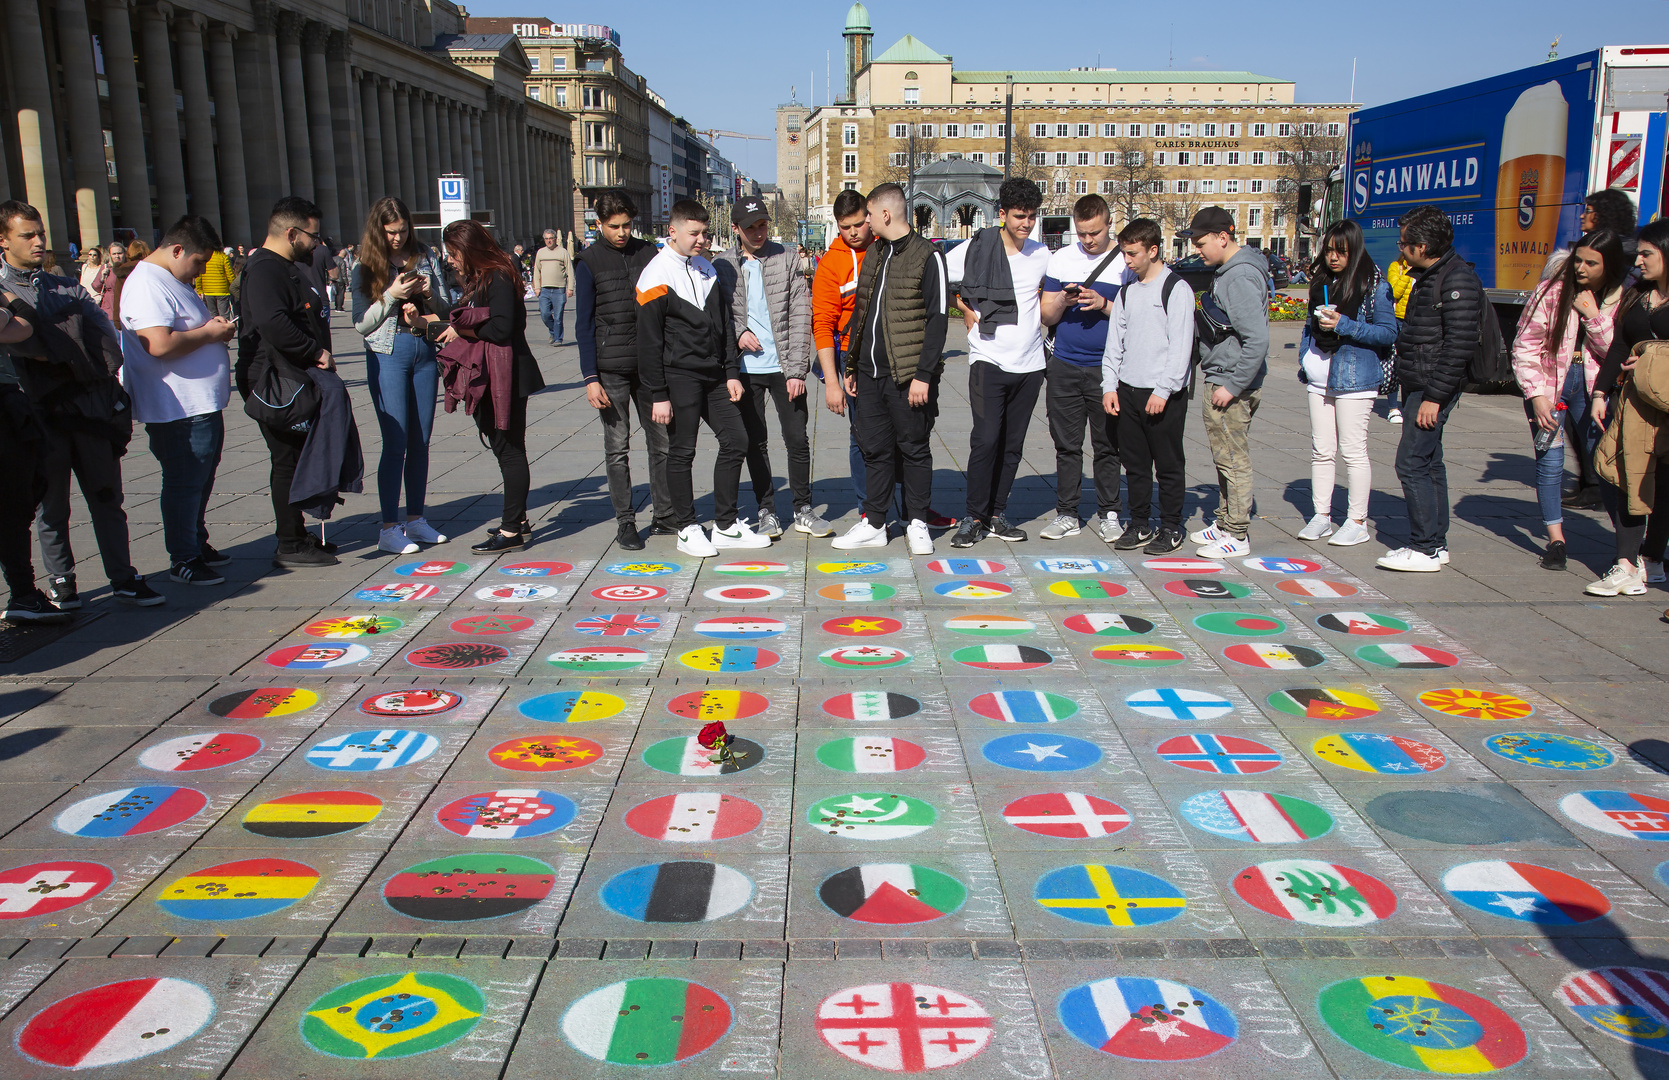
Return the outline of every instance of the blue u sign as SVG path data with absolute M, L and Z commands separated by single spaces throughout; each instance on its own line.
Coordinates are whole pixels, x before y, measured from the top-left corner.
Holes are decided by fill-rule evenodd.
M 440 183 L 440 190 L 439 195 L 441 200 L 450 201 L 461 201 L 465 198 L 464 191 L 464 180 L 460 178 L 441 178 Z

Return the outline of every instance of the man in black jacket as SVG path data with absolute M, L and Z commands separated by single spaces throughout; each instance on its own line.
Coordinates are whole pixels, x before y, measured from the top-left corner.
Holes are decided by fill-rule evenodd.
M 334 369 L 327 322 L 319 316 L 328 309 L 328 302 L 309 272 L 304 274 L 298 264 L 307 264 L 319 239 L 321 212 L 314 203 L 293 195 L 277 201 L 270 216 L 265 244 L 251 255 L 243 270 L 240 303 L 241 322 L 235 383 L 242 398 L 274 368 L 293 379 L 302 379 L 310 368 Z M 307 438 L 306 433 L 259 423 L 271 455 L 270 490 L 275 515 L 277 542 L 275 564 L 282 568 L 332 565 L 338 562 L 331 550 L 307 533 L 301 512 L 290 504 L 291 481 Z
M 1389 552 L 1377 562 L 1382 568 L 1411 572 L 1438 572 L 1449 560 L 1447 541 L 1450 511 L 1442 444 L 1443 429 L 1466 384 L 1469 366 L 1479 347 L 1480 319 L 1486 303 L 1481 282 L 1471 265 L 1459 259 L 1453 248 L 1453 225 L 1441 208 L 1426 204 L 1402 217 L 1399 249 L 1417 275 L 1398 337 L 1395 375 L 1404 389 L 1404 413 L 1414 421 L 1403 425 L 1395 468 L 1403 487 L 1410 528 L 1409 546 Z

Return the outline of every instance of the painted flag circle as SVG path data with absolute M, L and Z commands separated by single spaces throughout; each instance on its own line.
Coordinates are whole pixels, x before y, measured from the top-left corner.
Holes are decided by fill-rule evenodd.
M 511 615 L 484 614 L 457 619 L 451 622 L 449 627 L 453 632 L 475 636 L 489 636 L 520 633 L 532 629 L 535 625 L 535 620 L 527 616 Z
M 667 702 L 667 708 L 670 713 L 687 719 L 705 722 L 739 720 L 759 715 L 769 709 L 770 703 L 765 696 L 754 691 L 714 688 L 679 694 Z
M 560 1020 L 561 1032 L 578 1051 L 595 1060 L 617 1065 L 658 1066 L 687 1060 L 707 1050 L 724 1036 L 733 1022 L 730 1007 L 719 994 L 697 983 L 675 978 L 642 977 L 612 983 L 584 995 L 567 1008 Z
M 35 1014 L 15 1035 L 17 1050 L 32 1061 L 59 1068 L 82 1069 L 121 1064 L 166 1051 L 194 1037 L 211 1020 L 217 1006 L 202 985 L 171 977 L 148 977 L 104 984 L 63 998 Z
M 1301 687 L 1278 691 L 1270 695 L 1267 700 L 1272 707 L 1286 714 L 1327 721 L 1342 721 L 1357 720 L 1379 714 L 1381 710 L 1373 699 L 1357 692 L 1336 688 Z
M 837 695 L 822 702 L 822 709 L 829 715 L 848 720 L 867 722 L 901 719 L 915 714 L 923 708 L 922 702 L 905 694 L 883 691 L 863 691 Z
M 807 811 L 807 822 L 818 831 L 841 839 L 870 840 L 890 840 L 911 837 L 929 830 L 937 820 L 937 812 L 932 805 L 917 797 L 875 792 L 861 792 L 830 797 L 814 803 Z
M 0 920 L 25 919 L 54 913 L 80 904 L 98 895 L 114 882 L 114 872 L 101 864 L 78 861 L 49 861 L 28 864 L 0 870 Z
M 559 772 L 598 764 L 604 758 L 604 749 L 601 744 L 588 739 L 559 736 L 530 736 L 510 739 L 496 745 L 488 751 L 487 758 L 492 764 L 507 770 L 542 773 Z
M 819 896 L 830 909 L 843 917 L 858 922 L 881 925 L 906 925 L 936 920 L 961 908 L 967 897 L 966 887 L 956 878 L 932 868 L 906 863 L 875 863 L 850 867 L 827 878 L 820 887 Z
M 1018 636 L 1030 633 L 1036 629 L 1036 624 L 1025 618 L 1003 615 L 964 615 L 945 621 L 944 626 L 953 632 L 969 636 L 994 637 Z
M 913 659 L 913 655 L 904 649 L 885 645 L 854 645 L 833 647 L 819 654 L 819 661 L 827 666 L 839 668 L 874 670 L 890 669 L 906 665 Z
M 1280 767 L 1284 759 L 1277 750 L 1261 742 L 1244 737 L 1201 733 L 1174 736 L 1161 742 L 1154 750 L 1160 758 L 1175 766 L 1194 771 L 1219 774 L 1240 775 L 1269 772 Z
M 916 1073 L 958 1064 L 979 1055 L 992 1041 L 992 1021 L 988 1013 L 976 1000 L 956 991 L 926 984 L 898 982 L 847 987 L 825 998 L 817 1010 L 816 1027 L 825 1044 L 845 1058 L 881 1071 Z
M 407 688 L 374 695 L 363 700 L 358 707 L 360 712 L 373 716 L 396 717 L 434 716 L 450 711 L 464 702 L 465 698 L 455 692 L 433 688 Z
M 752 604 L 769 602 L 780 599 L 786 594 L 781 587 L 757 585 L 730 585 L 703 590 L 703 597 L 718 602 L 736 604 Z
M 1440 713 L 1465 719 L 1497 721 L 1524 719 L 1534 713 L 1534 707 L 1522 698 L 1499 692 L 1455 687 L 1429 690 L 1418 695 L 1419 704 Z
M 883 601 L 891 599 L 897 594 L 896 587 L 887 584 L 863 582 L 826 585 L 817 589 L 817 596 L 835 601 L 859 603 Z
M 1181 556 L 1146 559 L 1142 564 L 1145 568 L 1163 572 L 1181 574 L 1207 574 L 1219 572 L 1225 569 L 1225 563 L 1214 560 Z
M 1669 983 L 1669 974 L 1657 970 L 1628 967 L 1608 967 L 1578 972 L 1567 977 L 1557 990 L 1558 998 L 1582 1020 L 1605 1034 L 1630 1044 L 1663 1053 L 1669 1051 Z
M 1366 732 L 1342 732 L 1317 738 L 1312 744 L 1312 752 L 1323 762 L 1353 771 L 1377 774 L 1406 775 L 1435 772 L 1447 764 L 1446 754 L 1429 744 L 1405 736 Z
M 429 670 L 463 670 L 490 666 L 508 660 L 512 655 L 510 650 L 494 643 L 476 641 L 471 642 L 437 643 L 415 649 L 406 654 L 406 661 L 414 667 Z
M 1382 637 L 1399 635 L 1410 631 L 1411 625 L 1406 621 L 1378 613 L 1359 611 L 1329 612 L 1316 619 L 1316 625 L 1324 630 L 1356 636 Z
M 682 843 L 699 843 L 730 838 L 748 833 L 763 821 L 763 813 L 755 803 L 737 796 L 714 793 L 683 793 L 663 796 L 637 804 L 626 813 L 624 822 L 634 833 L 650 839 Z
M 847 561 L 849 562 L 828 562 L 817 564 L 816 568 L 818 572 L 831 575 L 850 576 L 862 576 L 879 574 L 886 571 L 887 564 L 880 562 Z
M 1286 579 L 1275 583 L 1275 588 L 1284 593 L 1307 598 L 1322 599 L 1333 599 L 1346 598 L 1357 595 L 1360 590 L 1355 586 L 1347 583 L 1317 578 L 1300 577 Z
M 1658 796 L 1610 790 L 1591 790 L 1568 794 L 1559 801 L 1560 810 L 1570 819 L 1591 829 L 1610 835 L 1650 841 L 1669 841 L 1669 800 Z
M 523 701 L 517 707 L 517 713 L 530 720 L 551 723 L 579 723 L 607 719 L 620 714 L 626 707 L 626 700 L 614 694 L 592 690 L 566 690 L 536 696 Z
M 1455 667 L 1461 662 L 1456 655 L 1433 647 L 1405 644 L 1372 644 L 1359 647 L 1354 653 L 1357 658 L 1380 667 L 1402 670 L 1439 669 Z
M 1096 660 L 1116 666 L 1134 668 L 1156 668 L 1172 666 L 1186 662 L 1187 656 L 1178 650 L 1165 645 L 1138 643 L 1121 643 L 1096 646 L 1092 651 L 1092 655 Z
M 316 839 L 348 832 L 369 824 L 380 816 L 383 806 L 379 797 L 363 792 L 344 790 L 322 790 L 305 792 L 284 796 L 258 804 L 245 814 L 240 826 L 247 832 L 270 839 L 293 840 Z
M 1230 646 L 1223 651 L 1225 658 L 1250 667 L 1278 670 L 1299 670 L 1318 666 L 1325 662 L 1325 657 L 1318 651 L 1307 647 L 1284 643 L 1247 643 Z
M 664 598 L 669 590 L 657 584 L 606 584 L 603 588 L 591 589 L 591 599 L 604 599 L 618 603 L 638 603 Z
M 405 971 L 374 976 L 344 984 L 317 999 L 302 1018 L 301 1037 L 311 1049 L 337 1058 L 387 1060 L 411 1056 L 440 1048 L 462 1038 L 474 1028 L 488 1007 L 482 993 L 470 982 L 448 974 Z
M 966 600 L 988 600 L 1010 595 L 1013 591 L 1013 587 L 1005 583 L 985 580 L 968 580 L 964 579 L 947 582 L 934 586 L 933 590 L 937 595 Z
M 208 798 L 193 788 L 156 785 L 147 785 L 121 789 L 79 800 L 63 810 L 55 818 L 53 824 L 58 831 L 87 838 L 110 838 L 132 836 L 162 831 L 188 820 L 208 806 Z
M 1055 557 L 1037 560 L 1033 565 L 1037 570 L 1049 573 L 1066 574 L 1096 574 L 1117 572 L 1120 565 L 1110 561 L 1088 558 Z
M 1151 620 L 1133 615 L 1112 613 L 1081 613 L 1072 615 L 1063 620 L 1063 625 L 1068 629 L 1081 634 L 1108 637 L 1128 637 L 1139 636 L 1152 632 L 1156 625 Z
M 1068 579 L 1070 580 L 1051 582 L 1046 587 L 1047 591 L 1054 595 L 1071 598 L 1086 599 L 1112 599 L 1124 596 L 1130 592 L 1128 588 L 1116 582 L 1100 579 Z
M 265 659 L 270 666 L 292 670 L 321 670 L 338 668 L 361 662 L 370 658 L 370 648 L 359 644 L 342 645 L 295 645 L 278 650 L 268 655 Z
M 1031 646 L 1011 645 L 984 645 L 963 647 L 952 652 L 951 659 L 960 664 L 982 670 L 1013 671 L 1037 669 L 1051 664 L 1054 658 L 1047 650 Z
M 679 660 L 683 665 L 694 670 L 718 673 L 743 673 L 764 670 L 780 662 L 780 655 L 770 650 L 753 646 L 737 645 L 725 645 L 698 648 L 681 654 Z
M 1058 1010 L 1061 1023 L 1072 1035 L 1090 1047 L 1120 1058 L 1143 1061 L 1183 1061 L 1209 1056 L 1234 1043 L 1239 1029 L 1233 1013 L 1202 990 L 1172 981 L 1132 977 L 1116 977 L 1076 986 L 1062 997 Z
M 745 874 L 717 863 L 702 861 L 671 861 L 635 867 L 612 877 L 601 886 L 599 897 L 604 906 L 615 913 L 641 922 L 658 923 L 696 923 L 717 920 L 741 910 L 753 897 L 754 883 Z
M 662 618 L 655 615 L 620 613 L 612 615 L 599 615 L 582 618 L 574 622 L 574 631 L 591 636 L 636 636 L 654 632 L 662 627 Z
M 926 565 L 926 569 L 939 574 L 956 576 L 1004 573 L 1008 570 L 1007 564 L 999 561 L 974 558 L 931 559 Z
M 448 576 L 463 573 L 470 569 L 469 564 L 445 560 L 429 560 L 403 564 L 396 567 L 393 572 L 401 576 L 418 577 L 433 577 Z
M 1611 910 L 1611 903 L 1597 888 L 1567 873 L 1538 865 L 1513 861 L 1489 860 L 1461 864 L 1445 871 L 1442 880 L 1443 888 L 1474 910 L 1505 918 L 1542 925 L 1575 925 L 1601 918 Z
M 1362 1053 L 1410 1071 L 1449 1074 L 1478 1074 L 1509 1068 L 1528 1056 L 1528 1044 L 1522 1029 L 1506 1014 L 1486 999 L 1449 985 L 1403 975 L 1365 977 L 1341 981 L 1322 989 L 1317 1000 L 1318 1011 L 1331 1032 Z
M 552 653 L 546 657 L 547 663 L 556 668 L 583 674 L 601 674 L 630 669 L 650 660 L 650 655 L 642 650 L 626 647 L 566 648 Z
M 680 564 L 648 562 L 614 563 L 605 568 L 607 573 L 631 577 L 644 577 L 663 576 L 678 573 L 681 569 Z
M 434 735 L 403 729 L 357 730 L 316 743 L 306 751 L 305 760 L 313 766 L 334 771 L 361 772 L 383 771 L 422 761 L 433 755 L 439 748 L 439 741 Z
M 844 616 L 827 620 L 821 624 L 824 632 L 841 636 L 858 637 L 879 636 L 894 633 L 903 629 L 903 623 L 899 620 L 887 617 Z
M 1173 595 L 1192 599 L 1215 600 L 1242 599 L 1251 594 L 1251 588 L 1243 584 L 1217 579 L 1193 578 L 1185 578 L 1165 582 L 1164 586 L 1165 591 Z
M 258 719 L 295 714 L 316 705 L 319 701 L 318 693 L 310 689 L 287 687 L 267 687 L 242 691 L 216 698 L 207 705 L 208 711 L 217 716 L 228 719 Z
M 474 853 L 444 856 L 413 865 L 392 876 L 382 887 L 383 900 L 395 911 L 417 919 L 453 922 L 494 918 L 526 910 L 548 897 L 557 877 L 553 868 L 544 862 L 529 857 L 499 853 Z
M 1193 625 L 1207 632 L 1229 636 L 1244 637 L 1264 637 L 1284 632 L 1288 625 L 1281 619 L 1266 614 L 1246 612 L 1224 611 L 1206 613 L 1194 618 Z
M 879 773 L 904 771 L 925 762 L 926 752 L 920 745 L 904 739 L 882 736 L 837 738 L 824 743 L 817 748 L 815 755 L 818 761 L 827 767 L 849 773 Z
M 1303 799 L 1277 793 L 1233 789 L 1201 792 L 1184 799 L 1179 808 L 1182 816 L 1198 829 L 1238 841 L 1257 843 L 1295 843 L 1314 839 L 1330 833 L 1335 821 L 1327 811 Z
M 763 760 L 765 751 L 758 743 L 734 736 L 728 747 L 730 759 L 720 761 L 720 751 L 702 746 L 695 735 L 663 739 L 648 746 L 641 755 L 644 763 L 660 772 L 686 776 L 708 776 L 729 775 L 752 768 Z
M 364 602 L 377 603 L 396 603 L 423 600 L 437 595 L 439 590 L 438 586 L 427 584 L 401 583 L 369 586 L 354 593 L 354 599 Z
M 518 839 L 543 835 L 564 827 L 573 821 L 577 813 L 577 805 L 567 796 L 537 789 L 500 789 L 472 794 L 451 801 L 436 811 L 437 822 L 448 832 L 471 839 L 497 840 Z
M 1034 885 L 1034 900 L 1047 911 L 1075 922 L 1096 926 L 1131 927 L 1152 925 L 1168 921 L 1182 915 L 1187 903 L 1183 893 L 1169 882 L 1154 875 L 1128 867 L 1097 864 L 1081 864 L 1060 868 L 1043 874 Z
M 1019 770 L 1043 772 L 1076 771 L 1093 765 L 1101 759 L 1103 750 L 1093 742 L 1066 736 L 1042 737 L 1017 734 L 997 737 L 982 745 L 981 755 L 992 764 Z
M 1078 703 L 1063 695 L 1040 691 L 1002 690 L 979 695 L 970 701 L 969 706 L 974 712 L 989 719 L 1013 723 L 1051 723 L 1069 719 L 1080 711 Z
M 1242 560 L 1242 565 L 1247 569 L 1275 574 L 1288 575 L 1314 574 L 1322 571 L 1323 567 L 1321 563 L 1304 558 L 1277 556 L 1258 556 Z
M 1234 705 L 1229 699 L 1209 692 L 1185 688 L 1162 687 L 1154 689 L 1139 691 L 1126 697 L 1124 703 L 1127 707 L 1140 714 L 1166 720 L 1206 720 L 1226 715 L 1234 710 Z
M 538 584 L 502 584 L 482 588 L 475 591 L 474 598 L 491 603 L 529 603 L 556 599 L 562 595 L 562 590 L 557 586 Z M 593 590 L 592 595 L 598 599 L 613 600 L 649 599 L 654 597 L 620 596 L 599 596 L 604 590 Z M 659 590 L 660 595 L 665 595 L 665 590 Z
M 1063 839 L 1092 839 L 1108 837 L 1120 832 L 1130 824 L 1130 815 L 1123 807 L 1107 799 L 1078 792 L 1051 792 L 1024 796 L 1010 802 L 1003 808 L 1002 815 L 1007 824 L 1034 834 Z
M 145 749 L 138 757 L 139 764 L 152 770 L 171 772 L 190 772 L 216 769 L 245 759 L 259 752 L 262 746 L 261 740 L 253 735 L 231 732 L 213 732 L 173 738 Z
M 353 638 L 391 633 L 403 627 L 403 620 L 389 616 L 373 615 L 331 617 L 315 621 L 303 627 L 303 632 L 314 637 L 334 639 L 339 638 Z
M 712 567 L 714 573 L 730 576 L 761 576 L 782 574 L 788 572 L 790 568 L 788 564 L 777 562 L 767 561 L 763 562 L 735 562 L 719 564 Z
M 1539 768 L 1562 771 L 1587 771 L 1606 768 L 1615 762 L 1613 751 L 1589 740 L 1559 733 L 1512 732 L 1494 735 L 1485 740 L 1484 746 L 1496 755 Z
M 748 640 L 776 636 L 786 632 L 787 623 L 778 619 L 761 616 L 746 616 L 738 615 L 716 617 L 702 620 L 694 626 L 694 632 L 705 637 L 724 640 Z
M 521 578 L 536 577 L 560 576 L 571 572 L 575 567 L 570 563 L 558 561 L 545 561 L 543 562 L 521 562 L 502 565 L 498 567 L 498 573 L 508 576 Z
M 223 863 L 185 874 L 164 886 L 156 901 L 161 909 L 179 918 L 201 921 L 238 920 L 268 915 L 289 907 L 306 898 L 318 884 L 319 872 L 303 863 L 273 858 L 254 858 Z
M 1242 870 L 1233 881 L 1233 889 L 1242 901 L 1269 915 L 1307 925 L 1334 928 L 1364 926 L 1390 917 L 1398 907 L 1395 893 L 1379 879 L 1349 867 L 1314 859 L 1290 859 L 1264 862 Z

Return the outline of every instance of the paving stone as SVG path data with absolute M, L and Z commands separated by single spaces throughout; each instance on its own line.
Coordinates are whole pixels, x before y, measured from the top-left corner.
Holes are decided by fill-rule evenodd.
M 1019 942 L 1026 960 L 1060 960 L 1069 959 L 1071 955 L 1070 944 L 1061 940 L 1035 940 L 1030 939 Z
M 36 938 L 31 940 L 13 955 L 12 959 L 21 961 L 26 960 L 57 959 L 65 955 L 79 940 L 67 938 Z
M 110 955 L 117 956 L 154 957 L 160 954 L 176 940 L 171 937 L 151 936 L 153 937 L 128 937 Z M 208 955 L 206 951 L 197 955 Z
M 1482 942 L 1477 939 L 1469 938 L 1442 939 L 1439 943 L 1446 956 L 1458 959 L 1484 956 L 1488 954 Z
M 280 936 L 262 953 L 262 957 L 306 957 L 312 955 L 320 940 L 318 936 Z
M 1406 938 L 1394 939 L 1397 948 L 1403 957 L 1414 959 L 1439 958 L 1445 956 L 1442 947 L 1434 939 Z
M 1257 948 L 1253 942 L 1243 939 L 1211 939 L 1210 944 L 1211 950 L 1214 956 L 1224 959 L 1253 957 L 1258 955 Z
M 1211 958 L 1214 954 L 1209 939 L 1172 938 L 1165 941 L 1165 953 L 1173 959 L 1202 959 Z
M 925 959 L 930 956 L 929 943 L 922 941 L 900 940 L 884 940 L 882 944 L 883 948 L 883 958 L 890 960 L 906 960 Z
M 364 955 L 368 957 L 408 957 L 421 939 L 411 936 L 395 935 L 373 937 L 370 947 Z
M 1267 938 L 1255 940 L 1255 944 L 1261 957 L 1274 959 L 1292 959 L 1306 956 L 1303 939 L 1295 938 Z
M 1165 955 L 1165 942 L 1154 940 L 1139 940 L 1115 943 L 1120 956 L 1125 959 L 1162 959 Z
M 977 957 L 981 959 L 1002 960 L 1012 959 L 1017 960 L 1022 958 L 1022 950 L 1019 942 L 1001 939 L 975 939 L 974 944 Z
M 812 960 L 825 959 L 832 960 L 836 958 L 836 942 L 828 939 L 794 939 L 789 942 L 789 959 L 794 960 Z
M 117 937 L 92 937 L 78 940 L 64 955 L 68 958 L 105 958 L 110 956 L 125 939 Z
M 965 959 L 974 959 L 974 942 L 962 939 L 940 939 L 927 942 L 928 953 L 931 958 L 948 960 Z
M 720 959 L 737 960 L 741 959 L 743 948 L 743 942 L 739 940 L 717 939 L 705 939 L 699 941 L 697 954 L 700 959 Z
M 465 938 L 460 956 L 464 958 L 503 958 L 514 940 L 509 938 L 481 937 L 473 937 Z
M 855 939 L 840 939 L 838 943 L 838 958 L 843 959 L 881 959 L 883 955 L 882 947 L 883 943 L 877 939 L 853 938 Z
M 787 942 L 769 939 L 749 939 L 744 942 L 743 958 L 747 960 L 786 960 L 789 954 Z
M 414 959 L 421 957 L 436 957 L 457 958 L 465 943 L 465 939 L 461 937 L 436 936 L 423 938 L 414 949 L 411 955 Z
M 28 939 L 22 938 L 0 938 L 0 959 L 9 959 L 28 944 Z
M 1327 938 L 1308 938 L 1303 941 L 1310 955 L 1320 958 L 1349 957 L 1355 955 L 1352 947 L 1352 943 L 1343 939 Z
M 275 940 L 269 936 L 232 936 L 224 939 L 214 951 L 214 955 L 226 957 L 233 956 L 261 956 Z
M 650 958 L 655 960 L 676 959 L 693 959 L 696 955 L 698 942 L 691 940 L 669 939 L 656 939 L 651 943 Z M 704 950 L 706 946 L 715 943 L 711 942 L 700 942 Z
M 1397 958 L 1401 955 L 1394 940 L 1382 938 L 1360 938 L 1351 940 L 1350 946 L 1354 954 L 1359 957 L 1386 958 Z
M 602 958 L 619 960 L 624 959 L 643 959 L 647 957 L 651 941 L 647 939 L 612 939 L 608 941 Z
M 511 940 L 508 951 L 505 955 L 510 958 L 549 960 L 554 954 L 558 943 L 554 938 L 517 938 Z M 598 952 L 601 948 L 601 943 L 597 942 Z M 580 958 L 584 958 L 582 953 Z
M 371 943 L 371 938 L 361 935 L 342 935 L 333 934 L 325 936 L 316 953 L 319 957 L 337 956 L 348 956 L 357 957 L 363 955 Z
M 1076 940 L 1068 943 L 1071 958 L 1077 960 L 1119 959 L 1119 943 L 1111 941 L 1096 941 Z
M 558 944 L 556 957 L 562 959 L 596 960 L 601 957 L 608 942 L 592 939 L 562 938 Z

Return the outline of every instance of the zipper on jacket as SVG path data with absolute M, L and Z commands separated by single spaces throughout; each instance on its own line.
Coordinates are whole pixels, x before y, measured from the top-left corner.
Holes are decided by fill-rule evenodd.
M 890 268 L 891 243 L 887 243 L 885 250 L 886 257 L 883 261 L 881 270 L 870 301 L 873 309 L 872 326 L 869 338 L 872 368 L 872 378 L 879 378 L 878 364 L 874 361 L 876 338 L 880 307 L 879 303 L 883 293 L 887 272 Z M 889 364 L 894 361 L 889 357 Z

